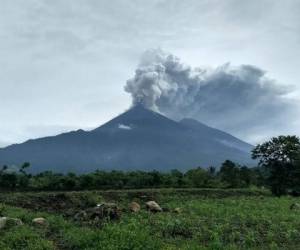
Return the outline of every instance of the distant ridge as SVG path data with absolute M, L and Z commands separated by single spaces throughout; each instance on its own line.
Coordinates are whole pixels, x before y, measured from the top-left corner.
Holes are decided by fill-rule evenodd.
M 24 162 L 31 162 L 33 172 L 39 172 L 49 170 L 66 173 L 71 171 L 78 173 L 90 172 L 97 169 L 110 170 L 150 170 L 154 169 L 162 171 L 173 169 L 185 170 L 199 166 L 207 167 L 212 165 L 219 166 L 224 160 L 229 159 L 242 164 L 252 164 L 253 162 L 250 158 L 250 150 L 254 147 L 233 136 L 220 130 L 212 128 L 192 119 L 184 119 L 178 123 L 160 114 L 147 109 L 139 104 L 92 131 L 79 130 L 50 137 L 41 138 L 9 146 L 0 150 L 0 165 L 18 165 Z

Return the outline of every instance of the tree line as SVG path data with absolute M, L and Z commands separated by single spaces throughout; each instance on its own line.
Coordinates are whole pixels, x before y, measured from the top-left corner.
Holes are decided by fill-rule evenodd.
M 92 173 L 77 175 L 74 173 L 62 174 L 49 171 L 43 172 L 35 175 L 29 174 L 26 171 L 30 164 L 25 162 L 18 172 L 14 172 L 6 171 L 7 167 L 4 166 L 0 172 L 0 188 L 3 190 L 27 190 L 36 191 L 79 190 L 106 189 L 125 189 L 148 188 L 167 188 L 169 187 L 180 188 L 244 188 L 253 185 L 258 186 L 263 185 L 262 178 L 262 174 L 258 168 L 249 168 L 245 166 L 241 166 L 231 161 L 227 160 L 222 165 L 219 171 L 213 167 L 206 169 L 199 167 L 188 171 L 184 173 L 175 169 L 169 172 L 149 171 L 151 172 L 139 171 L 104 171 L 98 170 Z
M 98 170 L 92 173 L 78 175 L 74 173 L 63 174 L 55 173 L 48 171 L 33 175 L 28 173 L 29 163 L 25 163 L 20 167 L 18 171 L 11 171 L 7 166 L 3 166 L 0 170 L 0 189 L 5 191 L 9 190 L 30 191 L 56 191 L 79 190 L 108 189 L 128 189 L 151 188 L 246 188 L 251 186 L 264 187 L 269 187 L 275 195 L 281 195 L 291 192 L 300 192 L 300 144 L 299 139 L 295 136 L 281 136 L 270 139 L 270 141 L 257 145 L 252 152 L 252 158 L 258 160 L 258 166 L 253 168 L 242 166 L 227 159 L 219 168 L 211 167 L 207 169 L 199 167 L 188 171 L 184 173 L 175 169 L 169 172 L 165 172 L 152 171 L 148 172 L 142 171 L 104 171 Z

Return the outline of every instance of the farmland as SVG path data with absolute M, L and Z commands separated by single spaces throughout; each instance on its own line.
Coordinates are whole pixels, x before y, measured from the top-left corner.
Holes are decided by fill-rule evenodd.
M 1 216 L 20 219 L 23 225 L 8 225 L 0 230 L 0 249 L 161 249 L 300 249 L 300 211 L 296 209 L 289 209 L 291 205 L 297 203 L 298 198 L 286 197 L 276 198 L 271 196 L 269 192 L 265 190 L 237 189 L 233 190 L 203 189 L 161 189 L 149 190 L 95 191 L 57 193 L 53 192 L 31 193 L 0 193 L 1 206 L 0 210 Z M 79 212 L 104 202 L 110 204 L 114 202 L 120 210 L 120 217 L 82 220 L 76 217 Z M 146 210 L 145 201 L 154 200 L 162 207 L 163 211 L 155 213 Z M 133 201 L 141 204 L 141 211 L 134 213 L 129 211 L 128 204 Z M 42 225 L 35 225 L 32 220 L 38 217 L 46 218 L 46 223 Z

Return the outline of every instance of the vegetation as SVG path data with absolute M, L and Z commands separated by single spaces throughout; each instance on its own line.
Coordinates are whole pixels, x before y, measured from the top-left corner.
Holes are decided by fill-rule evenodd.
M 0 171 L 0 196 L 0 249 L 13 250 L 82 249 L 128 250 L 135 249 L 242 249 L 300 249 L 300 204 L 297 198 L 285 195 L 300 196 L 300 145 L 299 138 L 292 136 L 280 136 L 255 147 L 251 156 L 259 161 L 256 168 L 249 168 L 227 160 L 217 169 L 213 167 L 206 169 L 199 167 L 184 173 L 176 170 L 167 173 L 135 171 L 128 172 L 116 171 L 100 171 L 79 175 L 73 173 L 61 174 L 46 172 L 33 175 L 28 173 L 29 163 L 24 163 L 17 172 L 4 165 Z M 87 217 L 87 211 L 93 211 L 102 204 L 113 204 L 117 207 L 118 217 L 112 217 L 101 211 L 101 217 Z M 161 208 L 161 212 L 154 213 L 146 210 L 145 201 L 157 201 Z M 139 212 L 131 212 L 127 205 L 134 200 L 142 206 Z M 33 218 L 43 217 L 47 223 L 40 225 L 34 223 Z M 10 223 L 2 224 L 3 218 L 10 218 Z
M 282 195 L 287 193 L 289 189 L 293 190 L 298 189 L 299 191 L 300 179 L 300 141 L 298 137 L 294 136 L 281 136 L 270 139 L 271 140 L 262 144 L 257 145 L 254 149 L 251 156 L 255 159 L 259 159 L 259 165 L 269 170 L 269 175 L 267 179 L 267 183 L 271 186 L 272 193 L 278 196 Z
M 236 190 L 223 191 L 210 189 L 210 191 L 198 189 L 191 190 L 185 189 L 184 194 L 179 190 L 158 190 L 153 192 L 149 190 L 137 191 L 116 191 L 114 197 L 110 191 L 79 193 L 82 195 L 97 197 L 103 200 L 116 201 L 123 211 L 121 219 L 116 221 L 107 221 L 99 226 L 83 224 L 75 220 L 73 216 L 68 216 L 67 207 L 64 214 L 59 211 L 45 212 L 47 206 L 39 208 L 38 212 L 31 209 L 17 208 L 10 205 L 4 205 L 1 211 L 1 215 L 22 219 L 24 224 L 20 226 L 12 226 L 0 231 L 0 249 L 28 250 L 35 249 L 123 249 L 248 249 L 300 249 L 300 210 L 290 210 L 290 205 L 296 202 L 297 198 L 286 197 L 274 198 L 267 193 L 247 190 L 242 191 Z M 144 201 L 150 198 L 155 199 L 163 208 L 169 208 L 165 212 L 155 213 L 148 212 L 144 207 Z M 30 194 L 24 193 L 22 198 L 28 202 L 36 202 L 35 197 L 42 199 L 54 193 L 44 193 Z M 141 204 L 142 210 L 138 213 L 132 213 L 127 210 L 128 203 L 133 200 Z M 45 217 L 48 225 L 42 226 L 37 226 L 32 223 L 34 217 Z M 15 193 L 2 194 L 1 200 L 6 196 L 10 196 L 10 202 L 19 200 L 20 196 L 15 199 Z M 73 204 L 69 204 L 70 207 L 77 207 L 79 200 L 73 197 Z M 175 207 L 181 207 L 181 213 L 172 212 Z M 65 193 L 66 196 L 77 196 L 78 193 Z M 86 199 L 91 201 L 91 197 Z
M 202 168 L 191 169 L 185 173 L 176 170 L 166 173 L 155 171 L 148 172 L 138 171 L 125 172 L 121 171 L 112 171 L 108 172 L 99 170 L 93 173 L 78 175 L 71 173 L 65 175 L 51 172 L 49 171 L 34 175 L 27 174 L 25 170 L 29 166 L 27 162 L 21 167 L 19 172 L 12 172 L 6 171 L 8 167 L 4 167 L 0 173 L 0 187 L 2 190 L 37 191 L 54 191 L 106 189 L 126 189 L 149 188 L 164 188 L 168 187 L 183 188 L 235 188 L 248 187 L 252 185 L 260 186 L 264 184 L 260 181 L 263 177 L 261 172 L 256 168 L 249 168 L 245 166 L 240 166 L 228 160 L 223 163 L 218 173 L 213 166 L 207 170 Z

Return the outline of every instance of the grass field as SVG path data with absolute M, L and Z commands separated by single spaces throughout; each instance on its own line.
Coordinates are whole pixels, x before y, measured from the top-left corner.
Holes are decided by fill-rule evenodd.
M 300 202 L 299 198 L 284 197 L 278 198 L 272 197 L 267 191 L 249 190 L 214 190 L 208 189 L 166 190 L 97 191 L 60 193 L 0 193 L 0 199 L 2 203 L 0 211 L 2 216 L 17 218 L 23 220 L 23 225 L 19 226 L 10 225 L 0 231 L 0 249 L 28 249 L 32 250 L 39 249 L 133 249 L 274 249 L 300 249 L 300 211 L 290 209 L 291 204 Z M 74 220 L 74 213 L 103 201 L 116 203 L 123 210 L 120 220 L 112 220 L 104 219 L 99 224 Z M 148 200 L 155 200 L 166 210 L 159 213 L 153 213 L 146 210 L 143 203 Z M 127 208 L 130 201 L 136 201 L 143 207 L 139 213 L 131 213 Z M 47 221 L 47 225 L 35 226 L 31 220 L 36 217 L 44 217 Z M 173 209 L 178 207 L 182 209 L 180 213 L 174 213 Z

